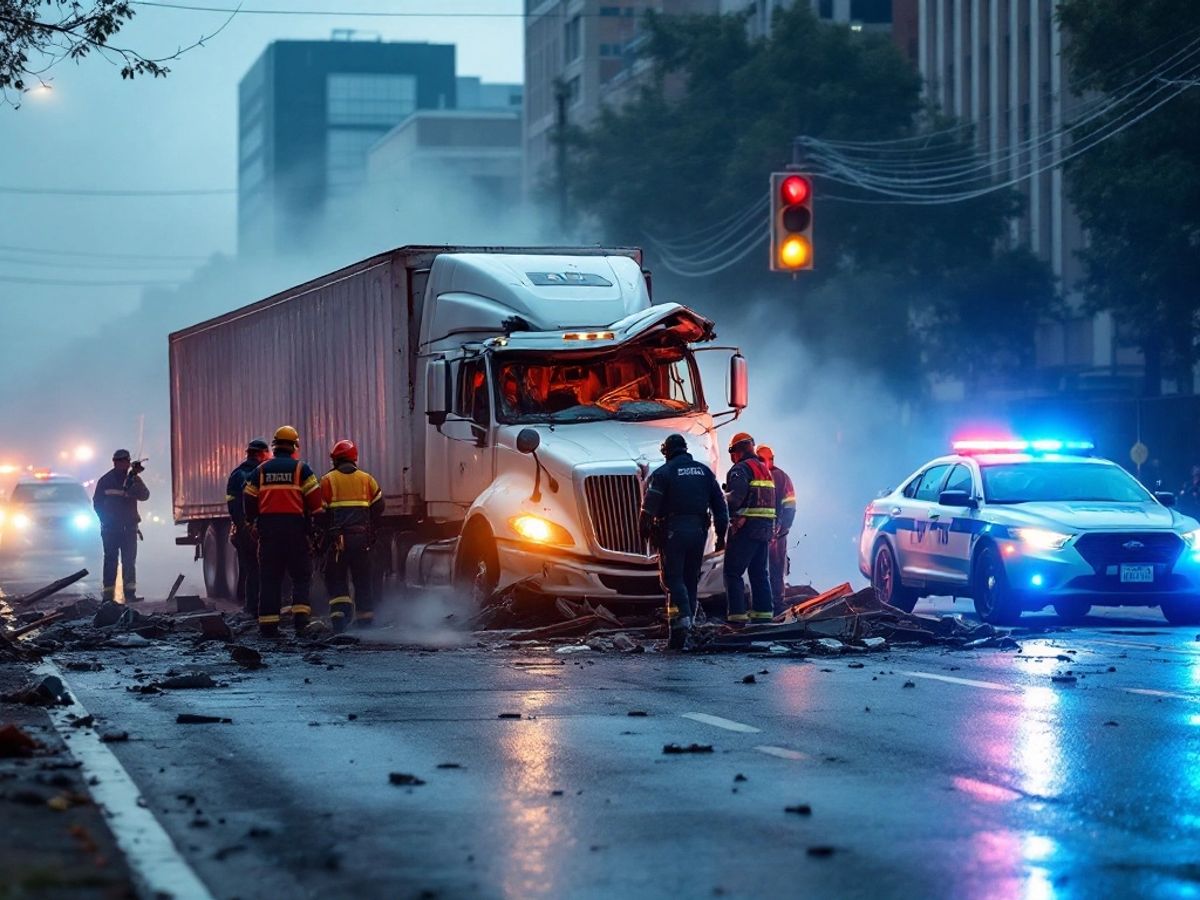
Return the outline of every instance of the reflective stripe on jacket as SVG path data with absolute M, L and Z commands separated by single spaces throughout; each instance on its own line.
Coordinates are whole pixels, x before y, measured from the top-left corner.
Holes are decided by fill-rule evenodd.
M 322 502 L 328 528 L 335 532 L 346 532 L 365 531 L 376 526 L 384 511 L 384 498 L 377 481 L 368 473 L 349 463 L 344 463 L 322 476 L 320 483 Z
M 778 467 L 772 467 L 771 472 L 775 489 L 777 525 L 779 531 L 784 534 L 790 530 L 794 522 L 796 511 L 796 499 L 793 483 L 788 474 Z

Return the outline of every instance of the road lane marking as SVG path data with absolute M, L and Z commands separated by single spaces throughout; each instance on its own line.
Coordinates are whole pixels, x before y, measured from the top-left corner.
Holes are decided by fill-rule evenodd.
M 898 673 L 906 676 L 933 680 L 953 684 L 997 691 L 1012 692 L 1017 692 L 1021 689 L 1015 686 L 1007 685 L 994 682 L 974 680 L 939 674 L 911 671 Z
M 1124 688 L 1123 690 L 1128 693 L 1139 695 L 1187 700 L 1193 702 L 1200 702 L 1200 696 L 1177 693 L 1152 689 L 1136 688 Z
M 703 713 L 682 713 L 682 717 L 731 731 L 742 733 L 760 733 L 761 729 L 731 720 Z
M 778 758 L 790 760 L 805 760 L 809 758 L 806 755 L 797 751 L 781 747 L 764 745 L 754 747 L 756 751 Z
M 34 670 L 37 675 L 52 675 L 62 680 L 74 701 L 68 706 L 50 707 L 48 711 L 52 721 L 61 736 L 72 735 L 66 747 L 79 764 L 95 801 L 107 814 L 107 823 L 127 861 L 142 897 L 168 896 L 193 900 L 214 900 L 211 893 L 180 854 L 175 844 L 149 809 L 139 805 L 140 791 L 124 767 L 94 729 L 72 727 L 68 714 L 80 719 L 88 714 L 56 665 L 48 660 Z
M 1098 644 L 1143 649 L 1171 653 L 1193 657 L 1200 655 L 1200 650 L 1167 647 L 1162 645 L 1142 642 L 1095 639 L 1090 642 Z

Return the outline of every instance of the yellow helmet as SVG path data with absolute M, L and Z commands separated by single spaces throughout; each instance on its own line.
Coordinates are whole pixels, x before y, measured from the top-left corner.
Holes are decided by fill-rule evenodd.
M 273 443 L 285 443 L 298 444 L 300 439 L 298 432 L 295 428 L 289 425 L 285 425 L 277 429 L 273 436 Z
M 732 436 L 729 443 L 728 449 L 731 453 L 738 445 L 745 443 L 754 444 L 754 439 L 750 434 L 743 432 L 738 432 Z

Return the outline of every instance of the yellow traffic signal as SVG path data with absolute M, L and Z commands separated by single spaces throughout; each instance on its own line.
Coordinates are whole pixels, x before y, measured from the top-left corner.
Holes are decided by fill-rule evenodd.
M 794 172 L 776 172 L 771 174 L 771 249 L 770 270 L 775 271 L 790 271 L 813 269 L 812 238 L 812 188 L 810 178 Z

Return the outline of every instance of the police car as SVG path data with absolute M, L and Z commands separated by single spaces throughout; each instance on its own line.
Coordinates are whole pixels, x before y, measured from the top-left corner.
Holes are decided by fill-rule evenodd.
M 956 441 L 952 454 L 929 461 L 894 490 L 873 501 L 865 510 L 858 565 L 883 601 L 910 612 L 920 597 L 934 595 L 970 596 L 980 617 L 994 624 L 1012 624 L 1024 610 L 1039 610 L 1050 604 L 1064 620 L 1079 621 L 1094 606 L 1158 606 L 1171 624 L 1200 625 L 1200 523 L 1175 511 L 1173 494 L 1152 494 L 1116 463 L 1092 456 L 1090 442 L 1054 440 Z
M 0 556 L 11 558 L 15 556 L 44 552 L 72 556 L 84 555 L 93 551 L 98 540 L 99 523 L 85 488 L 76 480 L 64 475 L 41 472 L 18 479 L 6 503 L 0 503 Z

